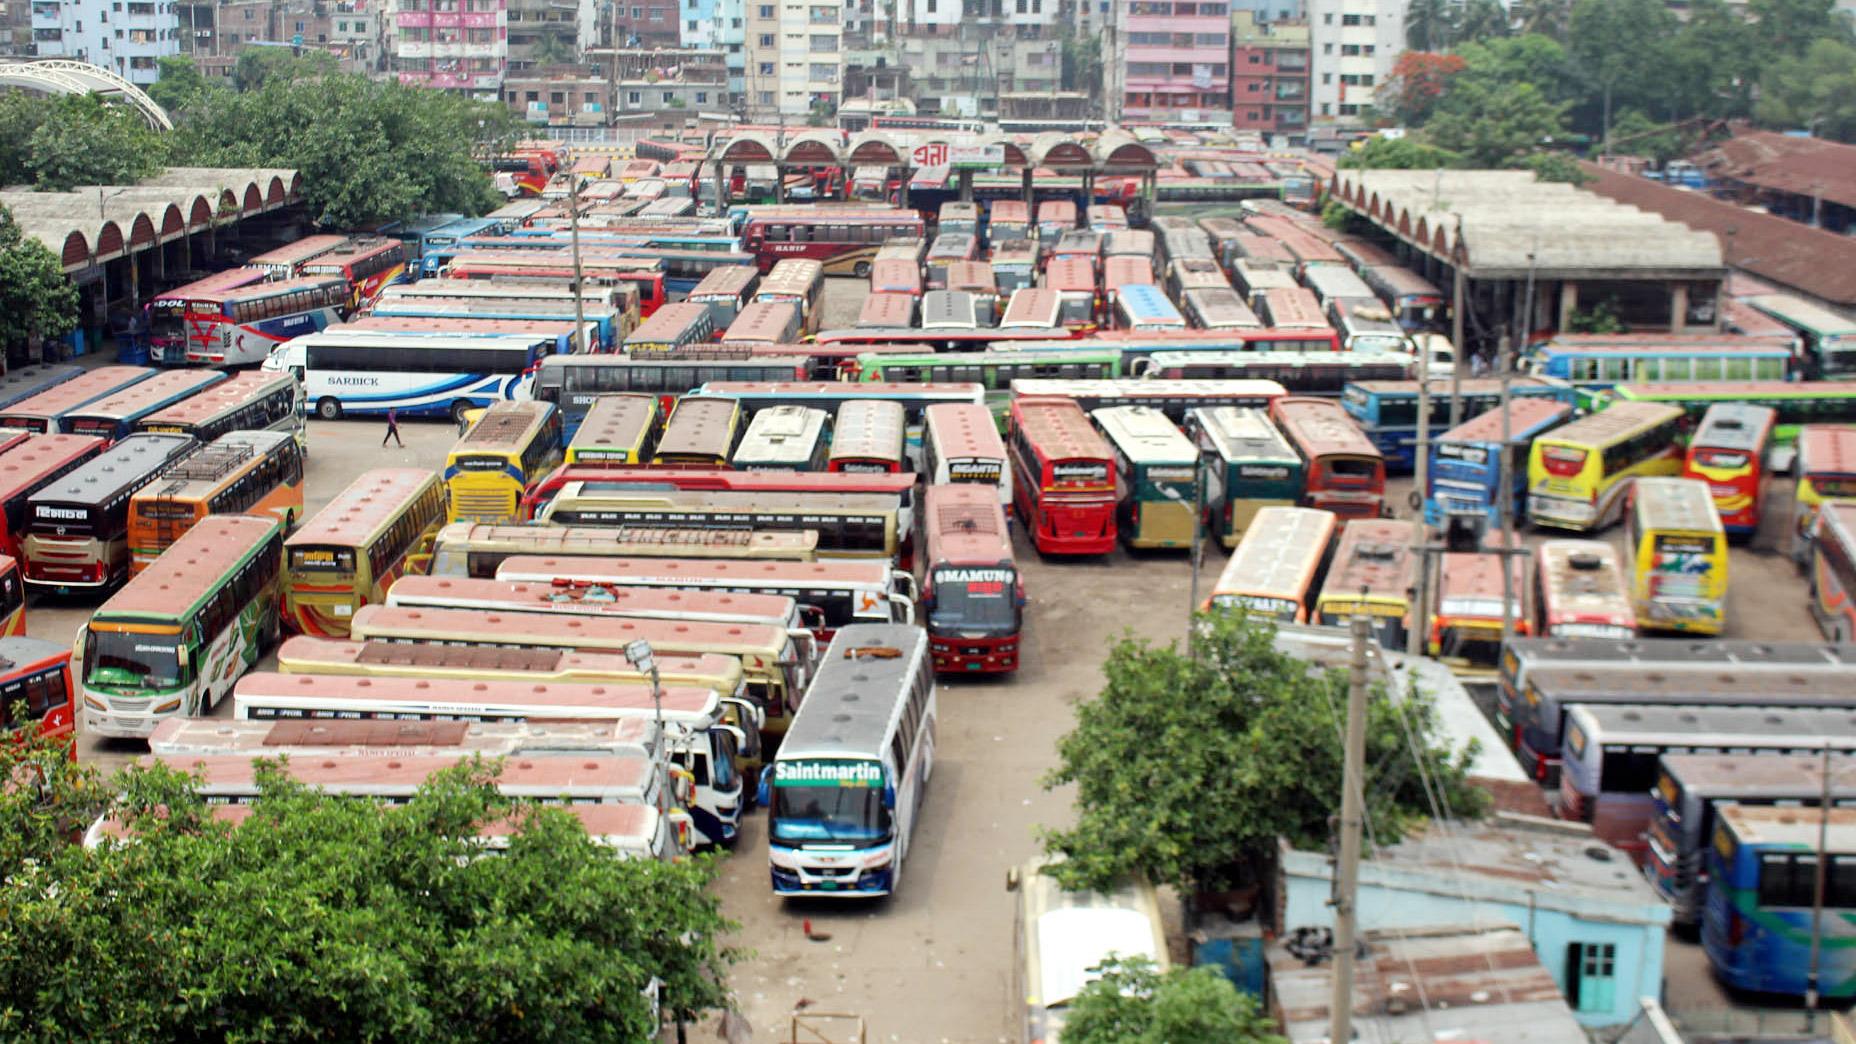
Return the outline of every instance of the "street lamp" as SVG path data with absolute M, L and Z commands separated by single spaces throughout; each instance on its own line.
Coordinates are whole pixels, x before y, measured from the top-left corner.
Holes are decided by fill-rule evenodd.
M 647 639 L 637 639 L 627 644 L 624 651 L 625 658 L 635 669 L 648 676 L 651 686 L 656 721 L 661 735 L 663 727 L 660 675 L 655 661 L 653 648 Z

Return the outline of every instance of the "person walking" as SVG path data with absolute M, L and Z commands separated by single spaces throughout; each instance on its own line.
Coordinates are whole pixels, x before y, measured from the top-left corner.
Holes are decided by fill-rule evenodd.
M 381 446 L 384 447 L 390 437 L 400 448 L 405 448 L 401 438 L 398 425 L 396 409 L 390 407 L 386 414 L 387 428 L 382 440 Z

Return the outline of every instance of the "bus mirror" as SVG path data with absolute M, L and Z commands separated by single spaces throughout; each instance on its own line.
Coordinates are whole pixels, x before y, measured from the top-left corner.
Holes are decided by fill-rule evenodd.
M 1008 892 L 1013 892 L 1017 891 L 1021 883 L 1020 868 L 1016 866 L 1008 868 L 1006 875 L 1006 888 Z
M 770 764 L 763 767 L 760 776 L 757 789 L 757 803 L 763 807 L 770 807 L 771 801 L 771 793 L 774 770 L 774 766 Z
M 893 783 L 886 782 L 883 789 L 883 803 L 885 808 L 893 810 L 896 804 L 896 791 Z
M 743 729 L 730 725 L 723 724 L 717 727 L 733 738 L 734 750 L 738 752 L 746 748 L 746 735 Z

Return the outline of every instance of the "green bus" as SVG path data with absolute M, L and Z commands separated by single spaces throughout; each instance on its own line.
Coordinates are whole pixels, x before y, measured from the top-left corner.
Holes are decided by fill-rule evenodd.
M 1235 548 L 1263 506 L 1296 506 L 1303 492 L 1304 466 L 1299 456 L 1261 408 L 1214 406 L 1188 409 L 1184 432 L 1196 444 L 1205 467 L 1205 510 L 1214 535 L 1226 548 Z
M 1194 445 L 1163 412 L 1150 406 L 1108 406 L 1093 411 L 1090 416 L 1112 449 L 1117 469 L 1117 530 L 1131 548 L 1190 548 L 1199 522 L 1199 455 Z
M 1744 298 L 1743 303 L 1776 320 L 1797 333 L 1803 339 L 1804 376 L 1814 380 L 1856 380 L 1856 322 L 1826 308 L 1787 294 L 1764 294 Z
M 1778 414 L 1773 440 L 1774 447 L 1792 447 L 1802 424 L 1856 423 L 1856 381 L 1758 381 L 1754 382 L 1716 382 L 1628 384 L 1615 386 L 1611 394 L 1615 400 L 1663 403 L 1681 406 L 1687 414 L 1691 432 L 1709 406 L 1719 402 L 1742 403 L 1773 408 Z
M 207 715 L 278 638 L 284 527 L 277 517 L 233 514 L 206 516 L 190 528 L 145 569 L 131 579 L 96 611 L 79 638 L 84 729 L 93 735 L 145 738 L 167 717 Z
M 1003 419 L 1011 397 L 1011 381 L 1023 378 L 1082 379 L 1116 378 L 1122 374 L 1122 352 L 1113 349 L 1078 349 L 1002 350 L 908 354 L 860 353 L 855 362 L 858 381 L 904 383 L 945 382 L 979 383 L 985 388 L 986 405 L 1003 431 Z

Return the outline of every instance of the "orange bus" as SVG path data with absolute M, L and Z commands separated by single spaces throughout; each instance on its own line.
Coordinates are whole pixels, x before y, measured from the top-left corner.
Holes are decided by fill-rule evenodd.
M 732 352 L 760 345 L 784 345 L 788 354 L 804 354 L 804 350 L 794 347 L 800 325 L 800 307 L 792 302 L 772 302 L 756 301 L 748 304 L 722 334 L 720 344 L 723 349 Z
M 288 433 L 267 431 L 235 431 L 196 451 L 153 483 L 134 493 L 129 502 L 130 575 L 139 574 L 191 527 L 209 515 L 247 514 L 275 516 L 288 529 L 304 513 L 304 465 L 298 445 Z
M 26 505 L 30 496 L 99 454 L 107 444 L 103 438 L 72 435 L 42 435 L 0 455 L 0 553 L 17 561 L 22 560 L 21 543 L 30 520 Z
M 1007 446 L 1013 469 L 1013 500 L 1016 513 L 1039 551 L 1049 554 L 1105 554 L 1116 545 L 1116 479 L 1112 450 L 1075 400 L 1059 396 L 1015 396 L 1009 408 Z
M 362 606 L 384 602 L 390 584 L 429 554 L 431 541 L 446 518 L 445 486 L 438 472 L 415 468 L 382 468 L 363 473 L 286 540 L 285 619 L 297 632 L 324 637 L 347 637 L 355 612 Z
M 1299 286 L 1264 290 L 1258 313 L 1266 325 L 1275 328 L 1312 329 L 1327 329 L 1331 328 L 1324 316 L 1318 300 L 1312 291 Z
M 1334 512 L 1343 519 L 1379 517 L 1384 509 L 1385 467 L 1381 453 L 1336 400 L 1323 398 L 1287 396 L 1274 400 L 1268 410 L 1303 463 L 1305 484 L 1300 504 Z
M 918 296 L 904 293 L 872 293 L 865 298 L 858 317 L 853 325 L 856 329 L 905 329 L 913 326 L 919 300 Z
M 986 486 L 965 483 L 953 485 L 929 485 L 924 497 L 921 601 L 936 671 L 1000 673 L 1016 671 L 1026 598 L 1021 577 L 1016 568 L 1005 516 L 997 497 Z
M 1428 635 L 1429 654 L 1445 660 L 1490 668 L 1497 664 L 1501 649 L 1503 622 L 1503 581 L 1500 569 L 1501 556 L 1471 552 L 1452 552 L 1441 555 Z M 1510 559 L 1509 614 L 1516 635 L 1527 636 L 1532 632 L 1525 604 L 1525 559 L 1516 555 Z
M 76 759 L 75 697 L 70 667 L 71 649 L 69 645 L 32 638 L 10 632 L 0 639 L 0 733 L 15 733 L 34 721 L 41 737 L 65 742 L 69 758 Z M 15 720 L 14 713 L 24 704 L 25 721 Z

